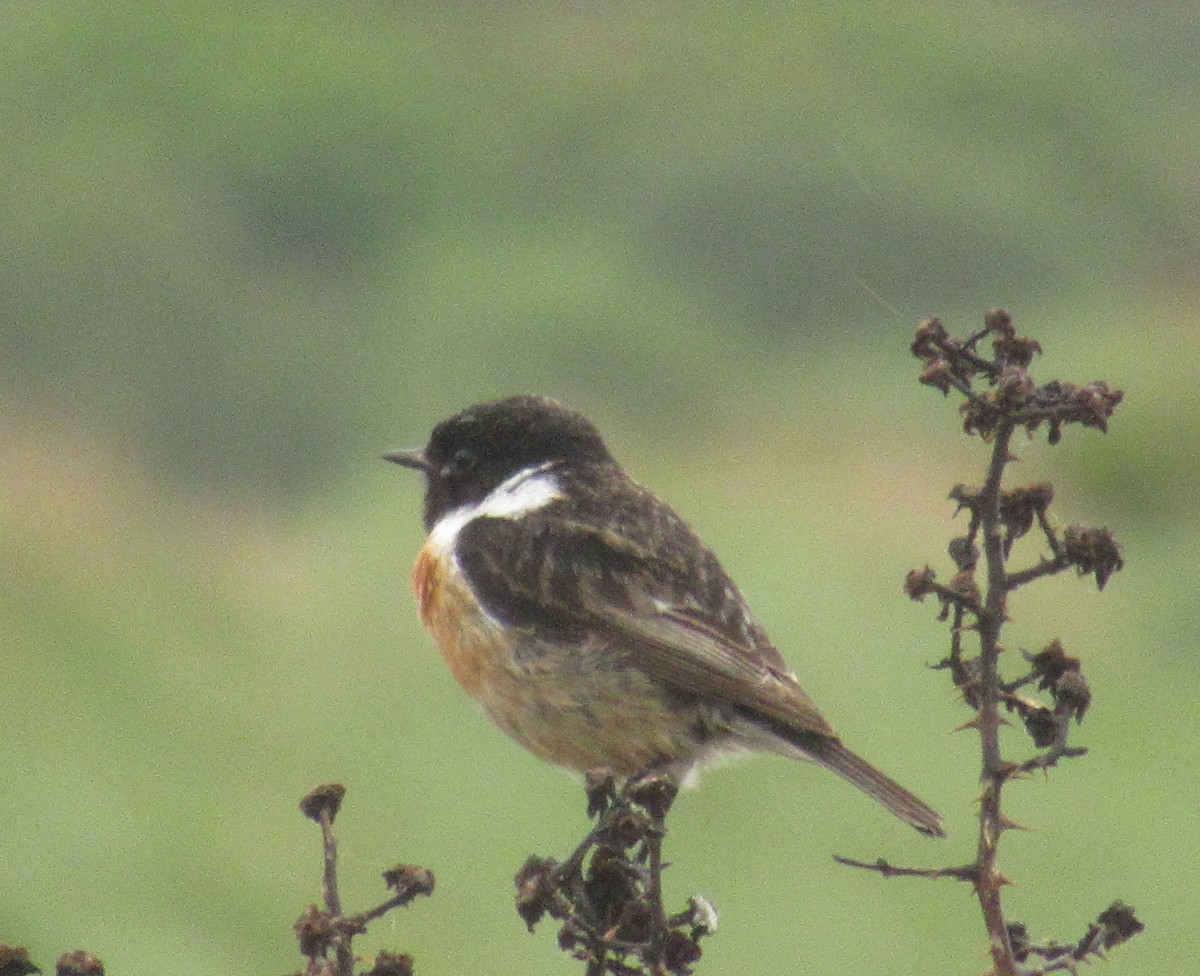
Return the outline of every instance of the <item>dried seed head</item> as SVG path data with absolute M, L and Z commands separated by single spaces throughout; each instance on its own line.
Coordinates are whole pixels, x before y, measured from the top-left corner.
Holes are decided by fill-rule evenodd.
M 955 375 L 950 363 L 946 360 L 941 358 L 928 361 L 926 367 L 919 376 L 919 382 L 939 390 L 946 395 L 954 385 Z
M 342 784 L 325 784 L 317 787 L 304 797 L 300 803 L 300 808 L 304 815 L 319 823 L 323 813 L 328 815 L 329 823 L 333 822 L 339 810 L 346 791 Z
M 362 975 L 364 976 L 413 976 L 414 970 L 412 956 L 405 954 L 397 954 L 384 951 L 378 954 L 375 958 L 373 968 Z
M 997 377 L 993 390 L 989 391 L 988 398 L 1000 409 L 1006 412 L 1016 411 L 1027 405 L 1033 398 L 1037 390 L 1036 384 L 1025 368 L 1018 366 L 1006 366 Z
M 1056 710 L 1069 715 L 1073 715 L 1077 722 L 1081 721 L 1091 702 L 1091 694 L 1086 680 L 1081 671 L 1076 669 L 1067 671 L 1060 676 L 1052 688 L 1052 695 L 1056 704 Z
M 1099 589 L 1103 589 L 1109 578 L 1124 566 L 1119 547 L 1112 532 L 1106 528 L 1087 528 L 1079 526 L 1071 526 L 1063 534 L 1063 548 L 1065 556 L 1076 568 L 1080 575 L 1094 575 Z
M 948 337 L 947 331 L 937 318 L 932 318 L 923 322 L 918 326 L 910 348 L 914 356 L 921 359 L 928 360 L 939 355 L 939 347 Z
M 80 950 L 62 955 L 56 963 L 56 976 L 104 976 L 104 967 L 100 960 L 90 953 Z
M 678 791 L 678 785 L 671 776 L 664 773 L 654 773 L 631 781 L 626 788 L 630 800 L 643 807 L 652 818 L 661 823 L 673 803 Z
M 531 931 L 546 913 L 556 918 L 565 918 L 558 893 L 557 876 L 558 865 L 555 860 L 531 855 L 516 875 L 514 882 L 516 889 L 516 909 Z
M 985 330 L 998 336 L 1011 336 L 1015 334 L 1012 317 L 1008 312 L 1002 309 L 995 309 L 986 313 L 984 317 Z
M 964 570 L 957 573 L 950 581 L 949 588 L 960 595 L 964 604 L 969 610 L 977 611 L 981 605 L 981 594 L 972 571 Z
M 979 549 L 968 536 L 954 537 L 948 545 L 948 553 L 960 570 L 971 571 L 975 569 L 980 555 Z
M 1047 748 L 1053 745 L 1059 736 L 1059 726 L 1055 715 L 1049 708 L 1025 702 L 1020 709 L 1020 716 L 1027 731 L 1037 748 Z
M 1002 337 L 995 340 L 993 344 L 994 352 L 997 360 L 1005 365 L 1024 369 L 1031 365 L 1033 358 L 1043 352 L 1040 344 L 1034 340 L 1022 337 Z
M 1061 676 L 1069 671 L 1078 671 L 1081 666 L 1079 659 L 1067 655 L 1061 641 L 1056 638 L 1049 643 L 1040 651 L 1033 655 L 1025 654 L 1026 660 L 1031 664 L 1033 676 L 1039 679 L 1038 687 L 1042 690 L 1052 689 Z
M 401 904 L 406 904 L 418 896 L 431 896 L 435 887 L 435 877 L 428 869 L 414 865 L 398 865 L 383 872 L 382 876 L 386 886 L 402 899 Z
M 934 584 L 936 577 L 935 571 L 930 566 L 926 566 L 922 569 L 909 571 L 906 577 L 904 585 L 904 591 L 912 600 L 920 602 L 928 594 L 934 592 Z
M 1138 920 L 1132 907 L 1117 900 L 1098 917 L 1098 923 L 1106 929 L 1102 945 L 1107 949 L 1112 948 L 1144 931 L 1145 925 Z
M 335 930 L 331 923 L 331 916 L 314 905 L 308 905 L 293 927 L 298 940 L 301 953 L 311 959 L 322 957 L 330 946 Z
M 30 961 L 27 950 L 23 947 L 16 947 L 0 944 L 0 976 L 28 976 L 42 972 L 39 968 Z
M 958 503 L 958 510 L 965 508 L 974 513 L 980 504 L 982 496 L 982 488 L 978 486 L 968 486 L 960 483 L 954 486 L 951 490 L 948 497 Z
M 588 803 L 586 815 L 590 818 L 595 818 L 605 812 L 611 805 L 616 795 L 616 780 L 611 771 L 605 768 L 589 769 L 585 774 L 585 791 Z
M 702 953 L 696 936 L 679 930 L 673 930 L 668 933 L 663 946 L 663 954 L 666 972 L 674 974 L 686 974 L 692 972 L 692 966 L 700 960 Z

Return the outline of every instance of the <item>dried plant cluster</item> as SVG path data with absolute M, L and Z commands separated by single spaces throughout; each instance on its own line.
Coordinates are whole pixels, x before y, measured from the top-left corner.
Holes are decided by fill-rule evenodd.
M 418 896 L 432 894 L 435 882 L 432 873 L 424 868 L 411 865 L 399 865 L 383 872 L 384 883 L 393 894 L 376 907 L 360 913 L 346 914 L 342 910 L 337 877 L 337 844 L 331 829 L 346 790 L 338 783 L 318 787 L 305 796 L 300 804 L 301 811 L 321 827 L 324 853 L 323 892 L 324 909 L 310 904 L 293 927 L 302 953 L 308 960 L 307 968 L 293 976 L 355 976 L 356 959 L 352 946 L 355 937 L 366 932 L 368 923 L 399 907 L 406 905 Z M 413 976 L 413 964 L 410 955 L 382 951 L 374 958 L 371 969 L 359 972 L 358 976 Z
M 700 939 L 716 931 L 717 917 L 710 903 L 699 897 L 692 897 L 683 913 L 667 917 L 662 901 L 662 842 L 666 832 L 664 821 L 678 788 L 667 775 L 651 773 L 631 780 L 618 792 L 612 776 L 600 770 L 587 778 L 588 814 L 597 824 L 562 865 L 550 858 L 530 856 L 515 878 L 517 910 L 531 930 L 547 915 L 562 923 L 558 936 L 559 948 L 585 963 L 586 976 L 687 976 L 701 957 Z
M 104 976 L 104 967 L 99 959 L 87 951 L 77 950 L 62 955 L 56 963 L 55 976 Z M 30 960 L 26 949 L 0 944 L 0 976 L 28 976 L 41 973 L 41 969 Z
M 896 868 L 882 860 L 871 864 L 838 859 L 889 876 L 954 877 L 974 885 L 987 929 L 995 976 L 1026 976 L 1075 969 L 1143 930 L 1132 909 L 1118 901 L 1106 909 L 1075 944 L 1035 943 L 1021 924 L 1004 918 L 1000 890 L 1008 883 L 996 863 L 1001 834 L 1018 826 L 1003 814 L 1001 801 L 1004 785 L 1035 769 L 1047 770 L 1063 759 L 1084 755 L 1087 750 L 1068 743 L 1072 722 L 1080 722 L 1093 699 L 1079 658 L 1070 655 L 1056 638 L 1034 653 L 1022 652 L 1020 673 L 1006 678 L 1000 665 L 1009 597 L 1017 590 L 1044 577 L 1070 569 L 1093 578 L 1100 590 L 1123 565 L 1118 545 L 1109 529 L 1074 526 L 1058 529 L 1048 513 L 1055 491 L 1047 482 L 1009 488 L 1004 479 L 1013 461 L 1012 440 L 1019 431 L 1046 431 L 1049 445 L 1057 444 L 1071 423 L 1104 431 L 1123 394 L 1099 380 L 1083 386 L 1057 381 L 1039 384 L 1028 369 L 1042 349 L 1037 341 L 1017 335 L 1009 314 L 998 310 L 985 317 L 984 329 L 964 339 L 951 336 L 937 319 L 919 325 L 911 352 L 925 364 L 919 381 L 960 398 L 964 433 L 979 437 L 990 451 L 982 486 L 956 486 L 949 496 L 969 518 L 965 533 L 951 540 L 947 551 L 957 571 L 944 584 L 929 566 L 908 574 L 904 589 L 914 601 L 934 596 L 940 605 L 939 620 L 949 623 L 949 651 L 937 667 L 948 672 L 962 700 L 975 716 L 961 728 L 978 730 L 981 742 L 982 780 L 976 860 L 960 867 L 929 869 Z M 1020 720 L 1034 748 L 1026 758 L 1013 759 L 1002 753 L 1000 732 L 1009 714 Z M 1047 552 L 1022 568 L 1010 568 L 1015 543 L 1035 529 Z

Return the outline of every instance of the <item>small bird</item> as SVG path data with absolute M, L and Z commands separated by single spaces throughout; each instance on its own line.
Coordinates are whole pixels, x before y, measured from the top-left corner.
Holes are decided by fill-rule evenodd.
M 945 836 L 939 814 L 843 745 L 751 612 L 738 588 L 703 541 L 670 506 L 630 478 L 609 452 L 596 428 L 585 417 L 552 399 L 523 395 L 473 406 L 436 425 L 425 448 L 390 452 L 382 457 L 425 474 L 424 523 L 428 536 L 415 562 L 412 580 L 421 620 L 436 641 L 453 675 L 504 732 L 542 759 L 579 771 L 604 769 L 621 778 L 659 769 L 685 782 L 699 766 L 727 754 L 751 750 L 814 761 L 843 777 L 925 835 Z

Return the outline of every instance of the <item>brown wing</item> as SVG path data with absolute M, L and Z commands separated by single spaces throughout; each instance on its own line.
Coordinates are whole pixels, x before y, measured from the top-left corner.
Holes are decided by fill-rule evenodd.
M 710 551 L 674 513 L 645 493 L 633 497 L 645 508 L 633 522 L 646 541 L 605 525 L 595 525 L 566 516 L 564 506 L 554 506 L 519 519 L 477 518 L 468 523 L 460 533 L 456 553 L 459 564 L 489 612 L 509 624 L 536 629 L 540 635 L 578 641 L 583 635 L 599 635 L 636 667 L 680 691 L 749 711 L 790 730 L 828 736 L 835 734 L 751 616 L 739 592 Z

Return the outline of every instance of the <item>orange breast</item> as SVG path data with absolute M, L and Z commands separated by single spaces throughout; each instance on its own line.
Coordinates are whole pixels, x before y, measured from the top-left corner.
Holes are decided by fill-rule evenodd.
M 417 600 L 419 614 L 425 627 L 430 627 L 430 618 L 439 585 L 443 576 L 442 562 L 426 545 L 420 550 L 412 572 L 412 587 Z
M 412 584 L 422 622 L 437 643 L 453 675 L 472 697 L 479 698 L 504 667 L 510 644 L 502 629 L 483 612 L 460 573 L 427 544 L 420 552 L 413 569 Z

